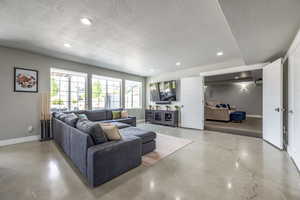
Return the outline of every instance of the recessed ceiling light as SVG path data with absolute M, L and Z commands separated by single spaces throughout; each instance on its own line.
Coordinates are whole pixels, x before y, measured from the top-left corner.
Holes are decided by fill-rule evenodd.
M 176 62 L 176 66 L 180 66 L 182 64 L 180 62 Z
M 236 76 L 233 78 L 238 79 L 239 79 L 239 76 Z
M 82 24 L 89 26 L 93 24 L 92 23 L 91 19 L 87 18 L 81 18 L 80 20 Z
M 232 183 L 230 182 L 227 183 L 227 188 L 230 189 L 232 188 Z
M 64 43 L 64 46 L 68 48 L 71 48 L 72 46 L 72 45 L 68 43 Z
M 220 52 L 217 52 L 217 56 L 222 56 L 224 54 L 221 50 Z

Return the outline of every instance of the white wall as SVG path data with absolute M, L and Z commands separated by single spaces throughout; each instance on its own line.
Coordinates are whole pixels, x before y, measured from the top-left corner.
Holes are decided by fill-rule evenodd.
M 2 47 L 0 47 L 0 109 L 1 113 L 0 118 L 0 140 L 23 137 L 33 135 L 37 135 L 40 133 L 39 116 L 40 118 L 39 94 L 33 93 L 17 93 L 13 92 L 13 71 L 14 67 L 21 67 L 35 69 L 39 71 L 39 92 L 50 92 L 50 68 L 52 67 L 86 73 L 90 76 L 93 74 L 118 78 L 139 81 L 143 82 L 143 98 L 145 95 L 145 78 L 102 68 L 68 61 L 45 56 L 40 55 L 20 50 Z M 144 109 L 135 109 L 137 110 L 129 110 L 129 114 L 135 115 L 139 119 L 144 119 Z M 29 133 L 27 130 L 28 126 L 33 126 L 33 132 Z M 143 108 L 145 104 L 145 98 L 143 100 Z

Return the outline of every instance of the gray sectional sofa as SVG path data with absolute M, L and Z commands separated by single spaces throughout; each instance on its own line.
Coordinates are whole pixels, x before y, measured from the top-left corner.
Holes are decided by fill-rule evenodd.
M 95 110 L 91 111 L 80 111 L 72 112 L 77 115 L 84 114 L 89 118 L 85 122 L 85 127 L 81 128 L 72 119 L 70 120 L 60 117 L 59 113 L 54 113 L 52 119 L 52 128 L 54 140 L 62 149 L 87 180 L 88 184 L 92 187 L 100 185 L 140 165 L 142 155 L 151 152 L 155 149 L 156 145 L 155 141 L 156 133 L 135 127 L 136 125 L 136 117 L 131 117 L 119 119 L 112 119 L 112 110 Z M 122 136 L 122 140 L 110 141 L 105 138 L 96 142 L 94 136 L 88 132 L 96 131 L 93 127 L 100 124 L 96 122 L 107 122 L 112 123 L 119 127 L 119 130 Z

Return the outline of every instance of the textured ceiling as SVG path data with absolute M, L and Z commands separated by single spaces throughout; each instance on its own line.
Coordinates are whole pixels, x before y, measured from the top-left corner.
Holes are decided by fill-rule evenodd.
M 0 0 L 0 45 L 28 50 L 42 54 L 103 67 L 115 70 L 146 76 L 179 69 L 224 62 L 235 59 L 239 59 L 243 62 L 240 52 L 230 29 L 216 0 L 138 0 L 15 0 Z M 88 28 L 80 23 L 80 17 L 90 17 L 94 24 Z M 216 51 L 224 50 L 224 56 L 216 57 Z M 63 47 L 63 43 L 70 43 L 72 48 Z M 182 67 L 174 66 L 177 61 L 181 61 Z
M 42 54 L 111 69 L 144 76 L 149 76 L 182 69 L 227 62 L 237 60 L 240 65 L 247 64 L 254 64 L 269 61 L 283 55 L 291 43 L 300 24 L 300 0 L 220 0 L 220 5 L 218 0 L 98 0 L 0 0 L 0 45 L 22 49 Z M 80 23 L 80 17 L 87 17 L 92 19 L 93 25 L 89 27 Z M 224 55 L 219 57 L 215 56 L 218 51 L 223 51 Z M 70 43 L 72 48 L 65 48 L 63 43 Z M 179 60 L 183 64 L 180 66 L 174 66 Z
M 222 82 L 233 82 L 231 81 L 238 82 L 242 82 L 246 80 L 250 80 L 252 81 L 262 79 L 262 70 L 260 69 L 261 70 L 246 71 L 244 72 L 232 73 L 220 75 L 210 76 L 205 77 L 205 82 L 207 83 Z
M 300 0 L 219 0 L 221 7 L 236 40 L 239 46 L 246 64 L 253 64 L 271 61 L 273 61 L 279 57 L 283 56 L 286 52 L 291 44 L 300 26 Z

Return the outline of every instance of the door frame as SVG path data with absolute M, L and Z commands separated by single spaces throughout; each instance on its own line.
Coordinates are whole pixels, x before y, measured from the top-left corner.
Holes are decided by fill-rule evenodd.
M 240 72 L 246 71 L 250 71 L 262 69 L 269 64 L 271 63 L 269 62 L 267 63 L 261 63 L 253 65 L 249 65 L 234 67 L 224 69 L 209 71 L 205 72 L 201 72 L 200 75 L 201 76 L 203 76 L 203 80 L 206 77 L 210 76 L 221 75 Z M 204 101 L 202 105 L 203 107 L 203 111 L 204 109 Z M 203 96 L 204 98 L 204 94 L 205 90 L 203 90 Z M 262 117 L 264 117 L 263 115 Z

